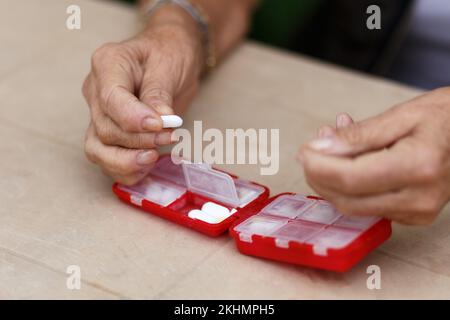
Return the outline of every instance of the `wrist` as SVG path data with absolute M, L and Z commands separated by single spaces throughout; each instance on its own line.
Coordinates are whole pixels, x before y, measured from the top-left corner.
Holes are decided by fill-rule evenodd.
M 146 27 L 151 28 L 155 26 L 164 25 L 168 25 L 166 24 L 181 26 L 187 29 L 200 34 L 197 25 L 195 21 L 184 9 L 179 6 L 171 3 L 167 3 L 155 8 L 154 11 L 151 11 L 151 15 L 146 17 Z M 144 12 L 144 16 L 148 14 L 148 12 Z
M 147 20 L 143 34 L 153 37 L 155 34 L 159 34 L 164 37 L 165 37 L 164 42 L 171 41 L 176 43 L 183 47 L 180 52 L 183 52 L 184 54 L 191 53 L 197 61 L 201 72 L 205 59 L 204 44 L 203 35 L 197 22 L 182 8 L 174 4 L 165 4 L 155 10 Z

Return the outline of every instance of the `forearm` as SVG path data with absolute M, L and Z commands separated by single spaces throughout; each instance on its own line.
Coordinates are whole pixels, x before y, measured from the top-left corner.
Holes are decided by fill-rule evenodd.
M 256 6 L 258 0 L 188 0 L 194 5 L 201 7 L 209 19 L 209 27 L 211 39 L 213 43 L 216 59 L 219 61 L 244 37 L 248 29 L 249 24 L 252 11 Z M 190 33 L 195 33 L 195 37 L 201 37 L 198 26 L 194 20 L 181 8 L 174 5 L 166 5 L 157 10 L 148 21 L 147 28 L 160 24 L 165 24 L 169 23 L 178 24 L 182 24 Z M 151 0 L 140 0 L 140 9 L 145 10 Z

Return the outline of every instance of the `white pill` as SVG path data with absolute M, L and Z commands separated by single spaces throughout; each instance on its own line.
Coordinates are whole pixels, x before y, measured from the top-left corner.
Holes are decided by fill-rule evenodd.
M 208 202 L 204 203 L 201 209 L 204 212 L 218 219 L 222 220 L 230 216 L 230 212 L 229 209 L 223 206 L 217 204 L 213 202 Z
M 189 212 L 188 215 L 190 218 L 200 220 L 211 224 L 215 224 L 220 222 L 219 220 L 214 217 L 200 210 L 194 209 Z
M 183 122 L 183 119 L 180 117 L 176 115 L 162 115 L 161 118 L 163 122 L 163 128 L 176 128 L 182 126 Z

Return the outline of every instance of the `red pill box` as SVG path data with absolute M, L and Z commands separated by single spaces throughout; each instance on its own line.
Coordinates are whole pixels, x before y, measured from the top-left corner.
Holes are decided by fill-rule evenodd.
M 316 197 L 285 193 L 269 198 L 269 188 L 256 183 L 244 180 L 225 172 L 213 168 L 205 164 L 195 164 L 184 161 L 179 164 L 173 163 L 169 154 L 160 158 L 150 173 L 144 180 L 133 186 L 127 186 L 115 183 L 112 189 L 121 200 L 140 208 L 148 212 L 210 236 L 218 236 L 227 232 L 234 238 L 239 251 L 248 255 L 300 265 L 341 272 L 347 271 L 365 256 L 389 238 L 391 233 L 391 224 L 389 220 L 372 217 L 349 217 L 340 215 L 328 202 Z M 212 203 L 228 209 L 230 213 L 226 218 L 208 222 L 196 218 L 191 213 L 202 209 L 203 205 Z

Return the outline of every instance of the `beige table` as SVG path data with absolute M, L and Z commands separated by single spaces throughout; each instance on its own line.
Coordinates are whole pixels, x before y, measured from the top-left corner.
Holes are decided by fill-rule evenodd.
M 0 25 L 0 100 L 0 298 L 371 298 L 450 298 L 450 217 L 448 209 L 432 227 L 424 228 L 394 226 L 393 238 L 347 274 L 335 274 L 247 257 L 238 253 L 232 240 L 226 236 L 213 239 L 134 209 L 118 201 L 111 192 L 111 181 L 85 160 L 83 152 L 83 138 L 88 119 L 88 110 L 80 92 L 81 83 L 88 70 L 90 53 L 103 42 L 122 39 L 134 33 L 136 25 L 133 9 L 108 2 L 46 0 L 2 0 Z M 299 145 L 312 137 L 318 125 L 333 121 L 335 113 L 345 109 L 359 119 L 376 113 L 391 105 L 414 96 L 418 91 L 247 42 L 240 47 L 204 84 L 186 118 L 186 128 L 191 127 L 194 119 L 202 119 L 207 127 L 230 128 L 281 128 L 281 170 L 276 176 L 259 176 L 259 166 L 226 166 L 229 171 L 269 186 L 274 194 L 283 191 L 310 192 L 293 157 Z M 67 5 L 78 3 L 82 10 L 82 30 L 68 31 L 65 24 Z M 366 267 L 373 264 L 380 265 L 382 272 L 382 290 L 366 289 Z M 82 290 L 66 289 L 66 267 L 79 264 L 82 274 Z

